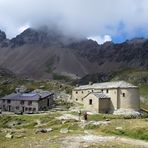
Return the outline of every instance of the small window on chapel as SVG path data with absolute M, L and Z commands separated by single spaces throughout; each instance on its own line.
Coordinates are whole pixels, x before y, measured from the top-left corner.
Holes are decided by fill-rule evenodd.
M 28 105 L 32 105 L 32 101 L 28 101 Z
M 110 91 L 107 89 L 106 92 L 107 93 Z
M 76 93 L 77 94 L 78 94 L 77 90 Z
M 7 103 L 10 104 L 11 102 L 11 100 L 7 100 Z
M 125 93 L 121 94 L 124 96 L 122 97 L 125 97 Z
M 89 99 L 89 105 L 92 105 L 92 99 Z
M 23 105 L 24 105 L 24 101 L 21 101 L 20 104 Z

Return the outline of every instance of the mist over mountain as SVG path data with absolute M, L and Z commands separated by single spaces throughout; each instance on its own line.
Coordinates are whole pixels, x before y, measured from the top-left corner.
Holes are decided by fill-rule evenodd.
M 107 73 L 120 70 L 124 68 L 129 68 L 148 69 L 148 40 L 143 38 L 136 38 L 125 42 L 120 44 L 116 44 L 112 42 L 107 42 L 99 46 L 95 41 L 84 38 L 78 38 L 66 35 L 58 30 L 42 28 L 38 29 L 29 28 L 14 38 L 10 39 L 11 40 L 7 39 L 5 33 L 2 31 L 0 31 L 0 67 L 6 68 L 16 74 L 19 75 L 31 78 L 43 79 L 44 78 L 52 78 L 54 74 L 65 75 L 70 76 L 76 78 L 82 77 L 88 74 L 99 73 Z

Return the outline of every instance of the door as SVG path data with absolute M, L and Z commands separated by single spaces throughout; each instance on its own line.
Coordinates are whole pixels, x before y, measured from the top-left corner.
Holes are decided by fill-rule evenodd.
M 101 98 L 103 99 L 99 99 L 99 113 L 109 113 L 110 109 L 110 99 L 108 98 Z
M 47 105 L 49 108 L 50 104 L 49 99 L 47 99 Z
M 9 113 L 11 110 L 11 106 L 9 104 L 8 109 Z
M 25 108 L 23 106 L 22 108 L 22 112 L 24 112 Z

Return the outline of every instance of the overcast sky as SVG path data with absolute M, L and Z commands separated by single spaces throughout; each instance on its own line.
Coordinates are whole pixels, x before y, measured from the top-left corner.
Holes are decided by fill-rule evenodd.
M 61 30 L 67 34 L 71 34 L 77 36 L 85 36 L 89 38 L 92 38 L 102 44 L 104 41 L 113 40 L 114 42 L 118 42 L 135 37 L 148 37 L 148 0 L 0 0 L 0 29 L 5 31 L 8 37 L 11 38 L 15 36 L 22 31 L 28 27 L 37 27 L 45 25 L 50 26 L 57 25 Z

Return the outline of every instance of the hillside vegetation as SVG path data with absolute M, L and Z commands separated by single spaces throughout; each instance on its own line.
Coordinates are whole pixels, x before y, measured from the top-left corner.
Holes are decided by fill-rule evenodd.
M 69 82 L 64 82 L 68 79 L 65 80 L 65 77 L 61 77 L 57 80 L 35 80 L 27 79 L 20 77 L 19 77 L 15 75 L 9 71 L 3 70 L 5 69 L 0 69 L 0 97 L 4 96 L 13 92 L 14 92 L 17 87 L 24 86 L 29 90 L 27 91 L 31 91 L 35 89 L 40 89 L 52 91 L 56 92 L 63 91 L 66 93 L 71 94 L 72 88 L 71 84 L 71 80 L 67 81 Z

